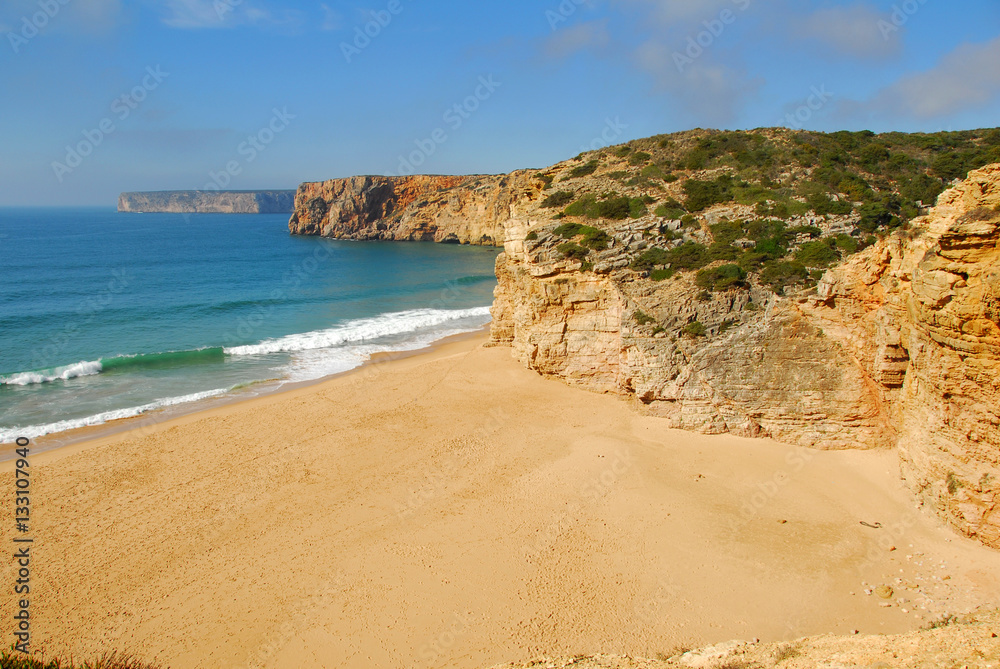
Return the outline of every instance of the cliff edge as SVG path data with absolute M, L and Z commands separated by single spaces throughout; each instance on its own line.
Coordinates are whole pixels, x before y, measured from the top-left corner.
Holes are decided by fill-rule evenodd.
M 519 199 L 530 199 L 541 192 L 541 186 L 524 171 L 507 175 L 390 177 L 364 176 L 301 184 L 295 196 L 295 209 L 288 226 L 292 235 L 316 235 L 341 239 L 426 241 L 496 246 L 503 244 L 505 222 L 511 218 L 511 206 Z
M 293 209 L 294 191 L 164 191 L 160 192 L 136 192 L 122 193 L 118 198 L 118 212 L 149 213 L 213 213 L 236 214 L 279 214 L 290 213 Z

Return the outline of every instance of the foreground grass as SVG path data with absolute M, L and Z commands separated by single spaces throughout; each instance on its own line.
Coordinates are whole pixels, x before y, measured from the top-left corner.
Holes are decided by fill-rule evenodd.
M 62 661 L 58 659 L 51 659 L 44 661 L 28 655 L 10 650 L 0 651 L 0 669 L 163 669 L 157 665 L 149 664 L 138 660 L 130 656 L 117 653 L 109 653 L 103 655 L 95 661 L 78 663 Z

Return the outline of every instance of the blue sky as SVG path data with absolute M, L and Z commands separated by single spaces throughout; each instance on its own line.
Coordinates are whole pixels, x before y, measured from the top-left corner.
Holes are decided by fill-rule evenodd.
M 593 146 L 695 127 L 750 128 L 783 124 L 821 130 L 854 129 L 925 131 L 1000 126 L 1000 4 L 993 0 L 932 0 L 832 2 L 779 0 L 512 0 L 459 3 L 428 0 L 366 0 L 367 4 L 329 0 L 4 0 L 0 8 L 0 205 L 113 205 L 119 191 L 205 188 L 212 183 L 231 189 L 294 188 L 300 182 L 369 173 L 492 173 L 551 164 Z

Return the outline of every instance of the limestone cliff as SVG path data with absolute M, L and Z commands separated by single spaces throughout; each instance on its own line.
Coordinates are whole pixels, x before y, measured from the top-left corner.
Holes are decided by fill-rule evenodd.
M 292 211 L 294 191 L 163 191 L 161 192 L 141 192 L 121 193 L 118 202 L 118 212 L 151 213 L 206 213 L 253 214 L 288 213 Z
M 936 208 L 827 272 L 816 288 L 781 297 L 762 287 L 753 273 L 740 288 L 707 293 L 693 272 L 656 282 L 629 268 L 657 231 L 656 221 L 631 221 L 606 227 L 608 245 L 583 261 L 567 256 L 556 226 L 546 221 L 513 220 L 508 223 L 505 251 L 497 260 L 498 285 L 493 310 L 492 343 L 511 346 L 515 356 L 531 369 L 587 388 L 633 397 L 641 409 L 669 418 L 676 427 L 713 433 L 729 432 L 824 448 L 862 448 L 899 445 L 904 478 L 917 494 L 957 528 L 995 547 L 1000 547 L 1000 515 L 997 511 L 1000 467 L 1000 164 L 972 172 L 967 180 L 942 195 Z
M 317 235 L 342 239 L 375 240 L 404 240 L 487 245 L 501 245 L 504 237 L 504 223 L 511 218 L 511 206 L 520 199 L 532 199 L 541 189 L 541 185 L 531 180 L 528 172 L 515 172 L 509 175 L 384 177 L 380 176 L 362 176 L 300 185 L 295 197 L 295 211 L 288 225 L 292 234 Z

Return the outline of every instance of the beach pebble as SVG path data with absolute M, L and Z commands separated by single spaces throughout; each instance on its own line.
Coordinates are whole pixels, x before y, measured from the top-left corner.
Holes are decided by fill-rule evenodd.
M 888 602 L 883 602 L 879 604 L 880 607 L 887 608 L 892 607 L 892 604 Z
M 880 585 L 874 589 L 874 593 L 879 597 L 883 599 L 887 599 L 891 598 L 894 592 L 890 586 L 886 585 Z

